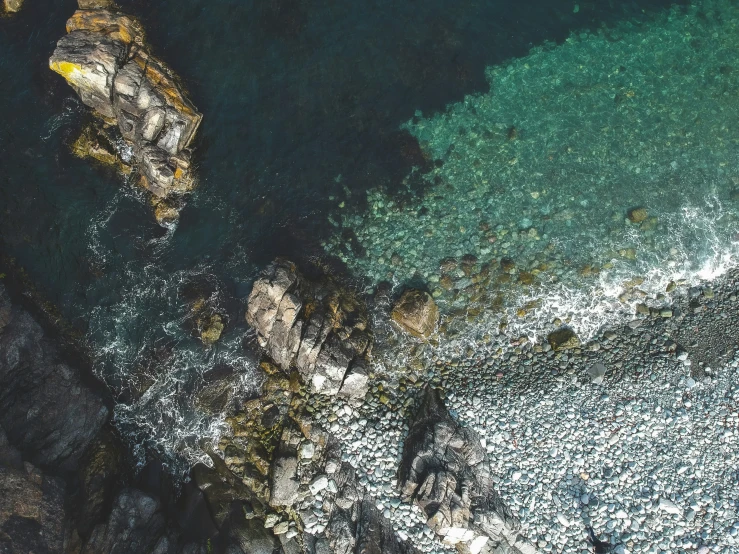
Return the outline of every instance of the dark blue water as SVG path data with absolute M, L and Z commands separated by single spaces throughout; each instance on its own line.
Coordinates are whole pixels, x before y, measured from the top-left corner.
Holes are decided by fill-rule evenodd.
M 144 199 L 113 172 L 71 156 L 68 146 L 89 114 L 62 79 L 47 68 L 47 60 L 77 3 L 28 0 L 25 10 L 13 18 L 0 19 L 0 233 L 3 254 L 14 258 L 41 292 L 86 339 L 96 356 L 96 368 L 121 403 L 116 417 L 135 443 L 189 458 L 196 457 L 201 437 L 218 435 L 218 419 L 193 412 L 189 400 L 210 368 L 226 364 L 243 377 L 238 392 L 248 395 L 254 384 L 253 362 L 243 348 L 243 303 L 257 270 L 277 255 L 286 255 L 306 264 L 324 257 L 320 242 L 328 233 L 327 215 L 336 209 L 336 196 L 363 203 L 367 188 L 382 187 L 406 203 L 415 201 L 405 190 L 421 190 L 423 179 L 410 177 L 410 187 L 400 185 L 415 166 L 425 173 L 435 161 L 426 159 L 414 137 L 398 128 L 418 110 L 428 115 L 467 95 L 488 90 L 483 68 L 526 53 L 533 46 L 564 40 L 573 30 L 608 26 L 625 19 L 640 22 L 673 3 L 654 0 L 628 3 L 600 1 L 575 3 L 544 0 L 512 3 L 456 0 L 406 1 L 207 1 L 203 0 L 121 1 L 122 9 L 143 19 L 153 51 L 179 74 L 204 119 L 194 146 L 199 186 L 188 202 L 174 231 L 157 226 Z M 206 350 L 188 329 L 188 287 L 202 288 L 228 320 L 225 337 L 214 349 Z M 346 245 L 357 257 L 363 254 L 347 230 Z

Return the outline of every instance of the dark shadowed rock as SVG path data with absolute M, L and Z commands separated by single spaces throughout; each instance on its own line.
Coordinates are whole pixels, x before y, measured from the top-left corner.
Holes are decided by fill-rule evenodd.
M 92 443 L 81 462 L 81 466 L 78 472 L 79 491 L 79 511 L 75 514 L 78 528 L 81 534 L 87 537 L 95 525 L 103 521 L 112 503 L 116 486 L 125 470 L 122 449 L 118 440 L 109 429 L 104 429 Z
M 51 554 L 63 551 L 65 536 L 67 532 L 64 503 L 65 485 L 60 479 L 47 476 L 29 463 L 25 463 L 20 468 L 0 467 L 0 552 L 19 553 Z
M 368 330 L 368 321 L 365 307 L 351 294 L 327 279 L 319 283 L 310 281 L 303 277 L 293 263 L 279 259 L 269 265 L 255 283 L 248 301 L 246 320 L 257 332 L 257 340 L 274 361 L 285 370 L 296 367 L 304 381 L 311 386 L 313 391 L 333 395 L 340 391 L 347 375 L 353 376 L 345 389 L 346 395 L 366 393 L 365 362 L 373 340 Z
M 404 447 L 398 478 L 401 493 L 406 501 L 414 501 L 428 517 L 427 523 L 445 543 L 455 545 L 474 554 L 481 552 L 535 552 L 534 548 L 518 535 L 520 524 L 494 490 L 490 463 L 476 433 L 470 429 L 463 427 L 450 416 L 437 390 L 427 388 L 422 402 L 411 425 Z
M 553 350 L 562 350 L 576 348 L 580 346 L 580 342 L 575 332 L 571 329 L 567 327 L 563 327 L 551 333 L 546 337 Z
M 391 314 L 391 319 L 407 332 L 416 337 L 423 338 L 428 338 L 434 331 L 439 319 L 439 311 L 433 298 L 427 293 L 423 291 L 413 289 L 405 291 L 393 307 Z
M 96 526 L 93 531 L 83 550 L 83 554 L 95 554 L 99 553 L 118 554 L 153 551 L 162 541 L 169 542 L 165 536 L 165 521 L 160 504 L 156 499 L 140 491 L 132 489 L 124 489 L 115 500 L 112 511 L 107 521 Z M 169 548 L 162 551 L 168 552 Z
M 79 372 L 62 361 L 56 348 L 44 334 L 41 328 L 26 311 L 17 306 L 10 306 L 4 286 L 0 283 L 0 424 L 6 431 L 10 442 L 25 453 L 35 465 L 72 468 L 107 419 L 108 411 L 100 397 L 81 383 Z

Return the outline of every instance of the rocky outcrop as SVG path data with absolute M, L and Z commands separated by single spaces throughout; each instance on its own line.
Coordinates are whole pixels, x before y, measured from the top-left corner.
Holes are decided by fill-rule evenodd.
M 10 302 L 4 287 L 0 283 L 0 425 L 6 431 L 9 441 L 27 454 L 32 464 L 44 467 L 72 468 L 107 420 L 108 410 L 99 396 L 82 384 L 79 372 L 61 360 L 58 350 L 45 335 L 38 323 L 26 311 Z
M 416 502 L 428 518 L 427 523 L 446 544 L 457 545 L 458 550 L 472 554 L 505 552 L 518 553 L 535 553 L 535 548 L 518 535 L 520 525 L 494 490 L 490 462 L 475 432 L 460 425 L 448 412 L 437 390 L 428 388 L 409 430 L 398 475 L 399 487 L 405 500 Z
M 396 323 L 404 330 L 413 336 L 420 338 L 427 338 L 434 332 L 439 320 L 439 311 L 437 306 L 431 295 L 423 291 L 412 289 L 404 292 L 400 298 L 393 307 L 391 314 L 392 320 Z
M 107 123 L 116 125 L 124 140 L 132 147 L 134 160 L 140 175 L 141 184 L 158 198 L 164 198 L 190 190 L 193 185 L 189 149 L 202 117 L 183 92 L 171 70 L 160 60 L 150 54 L 145 44 L 143 27 L 136 19 L 117 11 L 107 1 L 80 1 L 80 8 L 67 22 L 68 34 L 60 39 L 49 61 L 50 68 L 63 76 L 75 90 L 83 102 L 90 107 Z
M 367 390 L 367 359 L 372 341 L 365 307 L 354 296 L 327 279 L 319 283 L 306 280 L 291 262 L 278 259 L 267 267 L 255 284 L 248 300 L 246 320 L 256 330 L 258 342 L 275 362 L 285 370 L 295 367 L 305 382 L 316 392 L 332 395 L 339 393 L 356 397 L 364 396 Z

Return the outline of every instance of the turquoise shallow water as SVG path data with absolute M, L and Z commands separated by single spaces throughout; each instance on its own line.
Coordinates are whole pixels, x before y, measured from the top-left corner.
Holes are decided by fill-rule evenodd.
M 402 127 L 417 137 L 426 157 L 439 162 L 421 179 L 428 184 L 414 202 L 400 202 L 380 188 L 368 192 L 368 210 L 347 210 L 334 223 L 344 229 L 326 243 L 359 275 L 369 276 L 368 287 L 385 280 L 396 286 L 423 283 L 450 314 L 465 315 L 471 327 L 493 327 L 504 320 L 508 332 L 538 338 L 564 320 L 586 340 L 603 325 L 632 317 L 637 303 L 658 309 L 669 301 L 665 294 L 683 285 L 713 278 L 736 264 L 739 217 L 737 158 L 739 107 L 735 97 L 738 75 L 735 57 L 739 12 L 733 2 L 705 2 L 685 10 L 674 8 L 642 26 L 628 22 L 590 33 L 575 33 L 562 44 L 537 46 L 526 56 L 485 70 L 490 91 L 470 96 L 440 112 L 418 113 Z M 345 247 L 345 229 L 351 228 L 364 257 Z
M 685 226 L 672 216 L 689 203 L 701 221 L 716 219 L 702 192 L 716 189 L 723 213 L 730 213 L 734 105 L 728 95 L 736 76 L 730 54 L 733 36 L 712 36 L 732 23 L 724 3 L 705 3 L 690 12 L 663 13 L 668 3 L 655 1 L 613 6 L 608 2 L 533 2 L 517 4 L 438 1 L 424 3 L 278 2 L 127 1 L 120 6 L 143 19 L 153 50 L 178 72 L 205 119 L 195 146 L 200 186 L 189 199 L 177 228 L 167 231 L 156 225 L 144 200 L 118 175 L 73 157 L 68 148 L 88 113 L 64 82 L 47 69 L 47 60 L 76 2 L 31 1 L 16 18 L 0 19 L 0 156 L 0 228 L 4 253 L 15 258 L 38 288 L 86 338 L 97 357 L 96 368 L 120 402 L 116 420 L 134 443 L 174 460 L 200 457 L 200 439 L 214 440 L 221 431 L 219 416 L 201 414 L 191 403 L 209 370 L 226 365 L 241 377 L 235 393 L 248 395 L 255 385 L 254 363 L 244 347 L 243 303 L 257 270 L 277 254 L 293 257 L 307 267 L 311 260 L 327 261 L 368 287 L 385 278 L 396 284 L 416 281 L 435 291 L 441 258 L 475 254 L 475 270 L 454 269 L 452 291 L 469 287 L 484 263 L 511 256 L 518 266 L 508 280 L 515 283 L 528 260 L 571 259 L 570 266 L 604 266 L 611 248 L 636 248 L 637 260 L 624 260 L 623 275 L 647 272 L 645 251 L 670 252 L 664 237 Z M 227 318 L 226 336 L 208 351 L 188 329 L 188 287 L 200 288 Z M 640 230 L 624 223 L 624 209 L 643 203 L 658 220 L 654 229 Z M 447 313 L 469 305 L 469 298 L 445 291 L 438 299 Z M 687 233 L 678 253 L 704 244 L 703 230 Z M 728 218 L 725 227 L 709 227 L 722 241 L 733 224 Z M 495 304 L 495 287 L 510 285 L 490 279 L 488 302 Z M 557 281 L 571 291 L 568 265 Z M 662 144 L 672 132 L 679 132 L 671 148 Z M 541 248 L 555 241 L 554 254 Z M 515 299 L 531 292 L 518 288 Z

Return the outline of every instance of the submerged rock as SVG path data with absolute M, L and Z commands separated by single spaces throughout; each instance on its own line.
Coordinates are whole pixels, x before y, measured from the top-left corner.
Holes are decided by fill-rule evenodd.
M 179 86 L 173 73 L 164 63 L 149 53 L 144 41 L 143 27 L 136 19 L 116 11 L 109 2 L 88 0 L 80 3 L 81 8 L 67 22 L 68 34 L 60 39 L 49 61 L 50 68 L 64 77 L 79 95 L 81 100 L 106 121 L 116 125 L 123 139 L 131 145 L 142 185 L 157 197 L 163 198 L 190 190 L 194 183 L 191 173 L 189 146 L 193 139 L 202 118 Z M 160 214 L 159 220 L 172 220 L 171 214 Z
M 494 483 L 489 460 L 477 434 L 473 430 L 463 427 L 450 416 L 437 390 L 427 388 L 422 402 L 411 424 L 398 473 L 398 485 L 405 501 L 414 501 L 428 517 L 428 524 L 444 542 L 475 554 L 482 552 L 534 552 L 534 548 L 519 536 L 520 524 L 492 487 Z
M 339 393 L 343 386 L 344 393 L 350 396 L 363 394 L 366 389 L 366 363 L 372 341 L 365 307 L 352 294 L 326 279 L 321 282 L 313 282 L 305 279 L 291 262 L 279 259 L 269 265 L 255 283 L 248 300 L 246 320 L 256 330 L 258 343 L 284 371 L 296 366 L 302 378 L 316 392 L 332 395 Z
M 439 311 L 437 306 L 431 295 L 423 291 L 413 289 L 405 291 L 393 307 L 391 314 L 391 318 L 407 332 L 416 337 L 423 338 L 428 338 L 434 331 L 439 320 Z
M 11 14 L 19 12 L 23 6 L 24 0 L 3 0 L 3 7 L 6 12 Z

